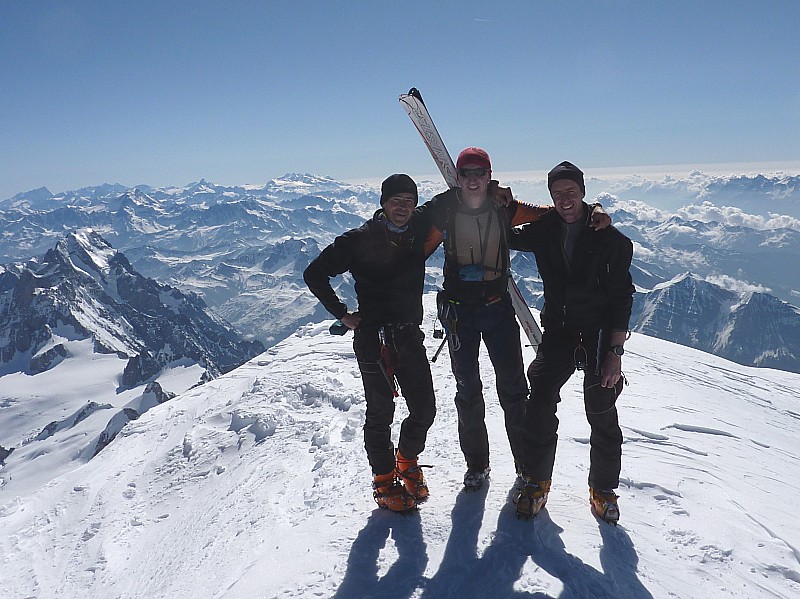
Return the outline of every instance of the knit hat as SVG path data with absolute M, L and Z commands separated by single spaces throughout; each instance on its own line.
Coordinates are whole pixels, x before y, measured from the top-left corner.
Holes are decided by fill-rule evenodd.
M 568 161 L 564 161 L 552 169 L 548 174 L 548 189 L 551 189 L 553 183 L 558 180 L 565 179 L 571 180 L 578 184 L 585 196 L 586 190 L 584 180 L 584 173 L 576 166 Z
M 415 199 L 415 203 L 418 203 L 418 192 L 416 184 L 412 178 L 405 174 L 392 174 L 383 181 L 381 188 L 380 204 L 382 205 L 391 197 L 399 193 L 409 193 L 413 195 Z
M 474 165 L 491 170 L 491 162 L 488 153 L 483 149 L 476 147 L 468 147 L 460 153 L 457 159 L 456 168 L 459 169 L 466 165 Z

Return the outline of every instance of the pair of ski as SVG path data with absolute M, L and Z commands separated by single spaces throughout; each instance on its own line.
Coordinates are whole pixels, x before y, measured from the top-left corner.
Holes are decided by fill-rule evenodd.
M 400 102 L 419 132 L 445 180 L 449 187 L 453 188 L 458 186 L 456 169 L 451 157 L 445 146 L 441 137 L 432 120 L 419 91 L 413 87 L 408 93 L 400 96 Z M 508 289 L 517 318 L 535 352 L 541 341 L 542 334 L 539 326 L 529 308 L 512 276 L 508 277 Z

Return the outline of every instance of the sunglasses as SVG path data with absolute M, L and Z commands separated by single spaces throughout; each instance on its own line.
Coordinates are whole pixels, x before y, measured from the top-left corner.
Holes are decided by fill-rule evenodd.
M 466 178 L 473 176 L 478 178 L 482 177 L 487 173 L 489 169 L 483 168 L 463 168 L 458 170 L 459 177 Z

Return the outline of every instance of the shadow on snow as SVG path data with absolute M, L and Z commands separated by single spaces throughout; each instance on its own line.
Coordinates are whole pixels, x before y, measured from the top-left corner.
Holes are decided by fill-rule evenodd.
M 379 509 L 375 509 L 353 543 L 347 562 L 347 570 L 343 581 L 334 597 L 341 599 L 358 598 L 398 598 L 410 597 L 424 582 L 423 574 L 428 563 L 427 548 L 423 539 L 420 516 L 418 512 L 402 515 Z M 383 576 L 379 576 L 379 561 L 380 553 L 390 536 L 394 542 L 398 555 L 396 560 Z
M 478 558 L 478 537 L 482 523 L 487 492 L 485 488 L 477 493 L 459 493 L 451 515 L 451 531 L 439 569 L 430 579 L 423 576 L 428 562 L 427 548 L 422 535 L 420 513 L 414 513 L 404 517 L 376 509 L 352 545 L 344 579 L 335 596 L 340 599 L 377 597 L 408 598 L 422 590 L 421 598 L 434 599 L 449 597 L 556 598 L 546 593 L 515 590 L 514 585 L 521 577 L 523 568 L 529 558 L 539 567 L 564 585 L 558 599 L 619 598 L 653 599 L 636 574 L 638 557 L 633 544 L 624 529 L 598 522 L 603 543 L 599 556 L 603 571 L 599 571 L 568 552 L 561 538 L 562 528 L 552 521 L 546 509 L 534 520 L 528 522 L 517 520 L 511 498 L 500 511 L 492 541 Z M 399 557 L 383 576 L 379 576 L 379 554 L 391 534 Z

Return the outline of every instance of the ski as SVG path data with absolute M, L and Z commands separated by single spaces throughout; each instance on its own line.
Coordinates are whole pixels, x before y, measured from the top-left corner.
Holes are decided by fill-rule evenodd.
M 407 94 L 400 95 L 399 99 L 403 107 L 422 137 L 425 144 L 431 154 L 447 184 L 451 189 L 458 186 L 455 166 L 437 129 L 417 88 L 411 88 Z M 508 289 L 517 318 L 528 338 L 531 346 L 536 352 L 541 341 L 541 331 L 511 274 L 508 280 Z
M 532 348 L 537 351 L 542 339 L 542 333 L 540 328 L 529 307 L 523 297 L 513 277 L 509 277 L 508 288 L 516 316 L 528 339 Z
M 455 166 L 449 153 L 441 137 L 432 120 L 419 91 L 415 88 L 411 88 L 408 94 L 402 94 L 399 99 L 404 108 L 419 132 L 445 180 L 450 189 L 458 186 Z

